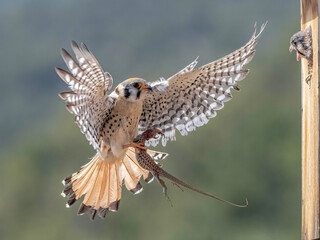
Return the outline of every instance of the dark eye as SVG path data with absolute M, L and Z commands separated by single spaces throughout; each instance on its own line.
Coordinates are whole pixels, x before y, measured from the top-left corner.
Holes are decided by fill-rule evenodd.
M 139 82 L 137 82 L 133 84 L 133 87 L 136 88 L 140 88 L 142 84 Z

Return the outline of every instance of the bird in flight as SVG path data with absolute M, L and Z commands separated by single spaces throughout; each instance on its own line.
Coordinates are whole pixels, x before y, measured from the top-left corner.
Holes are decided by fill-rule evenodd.
M 103 70 L 95 57 L 83 43 L 79 46 L 76 42 L 72 41 L 72 47 L 76 60 L 63 48 L 61 54 L 69 70 L 68 72 L 60 68 L 56 68 L 57 75 L 69 85 L 71 91 L 63 92 L 58 95 L 66 102 L 67 110 L 75 116 L 75 121 L 89 142 L 97 152 L 93 158 L 77 172 L 62 180 L 65 187 L 62 196 L 68 196 L 67 207 L 71 206 L 84 195 L 84 199 L 77 214 L 89 214 L 93 220 L 97 213 L 103 219 L 109 211 L 117 211 L 119 207 L 123 182 L 127 189 L 136 194 L 142 191 L 140 181 L 141 177 L 148 183 L 154 179 L 152 173 L 141 167 L 137 161 L 135 153 L 136 148 L 145 149 L 142 143 L 134 142 L 135 137 L 149 129 L 158 129 L 164 134 L 146 141 L 146 145 L 156 146 L 161 141 L 164 147 L 168 140 L 175 140 L 176 129 L 182 136 L 207 123 L 212 118 L 216 116 L 217 111 L 223 108 L 225 103 L 232 98 L 231 89 L 239 90 L 238 82 L 246 77 L 249 71 L 242 67 L 251 61 L 255 53 L 255 46 L 266 24 L 262 24 L 260 31 L 256 34 L 256 28 L 251 38 L 243 47 L 220 59 L 195 69 L 197 59 L 168 79 L 163 78 L 154 82 L 148 82 L 141 78 L 131 78 L 122 82 L 110 93 L 113 81 L 112 76 Z M 165 153 L 154 151 L 147 149 L 147 154 L 156 159 L 166 157 Z

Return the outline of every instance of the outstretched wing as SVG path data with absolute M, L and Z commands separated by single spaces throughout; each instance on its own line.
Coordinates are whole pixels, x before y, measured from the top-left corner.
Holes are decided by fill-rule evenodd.
M 98 62 L 94 56 L 82 42 L 81 47 L 79 47 L 76 42 L 72 41 L 72 48 L 76 56 L 78 62 L 75 61 L 65 49 L 61 49 L 61 54 L 70 72 L 56 67 L 56 71 L 60 78 L 68 84 L 72 91 L 64 92 L 60 93 L 59 96 L 66 101 L 68 111 L 75 115 L 75 121 L 78 125 L 81 131 L 86 137 L 95 150 L 101 154 L 99 143 L 104 120 L 111 109 L 116 99 L 115 97 L 108 96 L 108 92 L 112 85 L 112 76 L 108 73 L 104 73 Z
M 150 128 L 157 128 L 163 131 L 162 144 L 166 145 L 167 140 L 175 140 L 175 134 L 176 128 L 183 135 L 207 123 L 209 119 L 216 116 L 216 111 L 224 108 L 224 102 L 228 101 L 232 98 L 231 89 L 239 90 L 237 82 L 245 78 L 249 71 L 243 68 L 244 65 L 250 62 L 254 55 L 257 42 L 266 24 L 261 26 L 260 32 L 256 35 L 256 27 L 253 35 L 246 45 L 226 56 L 220 59 L 196 69 L 193 69 L 195 65 L 196 60 L 185 68 L 167 80 L 162 79 L 150 85 L 153 87 L 153 94 L 147 95 L 144 101 L 143 110 L 139 123 L 139 131 L 140 133 Z M 161 138 L 153 139 L 149 140 L 149 144 L 156 146 Z

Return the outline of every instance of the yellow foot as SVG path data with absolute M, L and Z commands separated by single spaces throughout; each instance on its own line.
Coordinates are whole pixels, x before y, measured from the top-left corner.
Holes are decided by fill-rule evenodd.
M 132 147 L 138 150 L 139 149 L 143 150 L 147 150 L 147 149 L 143 143 L 136 143 L 132 142 L 132 143 L 124 145 L 124 148 L 127 148 Z

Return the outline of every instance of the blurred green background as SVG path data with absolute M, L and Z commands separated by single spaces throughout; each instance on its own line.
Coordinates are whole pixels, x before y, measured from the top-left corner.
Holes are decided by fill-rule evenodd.
M 279 239 L 300 239 L 300 177 L 300 65 L 288 51 L 290 36 L 300 28 L 299 2 L 286 0 L 231 0 L 163 1 L 139 0 L 135 1 L 63 0 L 49 1 L 37 0 L 21 1 L 2 0 L 0 4 L 0 112 L 1 135 L 0 142 L 0 239 L 132 239 L 240 239 L 250 240 Z M 217 59 L 244 45 L 251 36 L 255 20 L 260 25 L 268 19 L 269 22 L 258 44 L 256 56 L 249 65 L 251 72 L 241 84 L 241 91 L 233 93 L 234 99 L 226 105 L 210 123 L 185 137 L 178 136 L 176 142 L 169 143 L 165 149 L 159 146 L 155 149 L 168 152 L 170 156 L 163 163 L 165 169 L 174 175 L 197 187 L 235 202 L 242 203 L 247 196 L 250 205 L 245 210 L 231 207 L 187 190 L 183 192 L 168 182 L 169 194 L 173 202 L 173 208 L 162 194 L 159 184 L 155 181 L 148 185 L 144 184 L 144 192 L 135 196 L 124 189 L 119 211 L 110 215 L 105 221 L 98 218 L 93 222 L 86 216 L 76 216 L 78 203 L 70 209 L 65 209 L 65 200 L 59 195 L 63 188 L 61 180 L 84 165 L 94 153 L 57 94 L 68 89 L 55 73 L 54 66 L 66 68 L 60 56 L 60 47 L 70 50 L 70 40 L 85 42 L 100 62 L 105 71 L 109 71 L 117 84 L 127 78 L 137 76 L 151 81 L 170 76 L 200 55 L 199 66 Z

